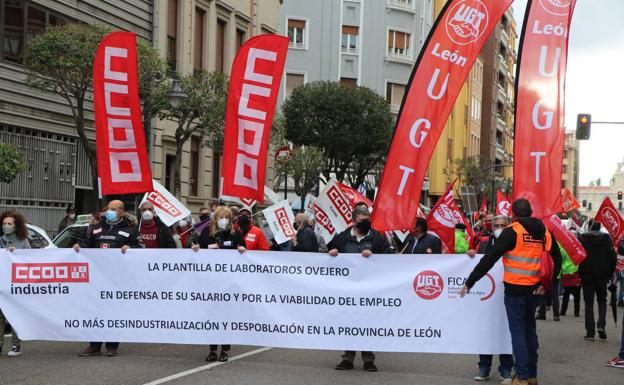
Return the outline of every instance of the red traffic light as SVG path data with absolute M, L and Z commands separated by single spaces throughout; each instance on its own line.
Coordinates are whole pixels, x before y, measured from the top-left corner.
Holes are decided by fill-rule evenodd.
M 622 191 L 618 191 L 617 195 L 617 199 L 621 201 L 623 198 L 623 193 Z

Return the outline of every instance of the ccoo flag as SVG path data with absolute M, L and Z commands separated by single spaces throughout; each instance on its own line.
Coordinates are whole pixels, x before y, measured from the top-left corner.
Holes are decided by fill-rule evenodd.
M 514 172 L 513 187 L 514 199 L 525 198 L 531 202 L 534 216 L 541 218 L 560 212 L 562 208 L 561 193 L 562 170 L 565 134 L 564 125 L 564 104 L 569 28 L 576 0 L 533 0 L 528 3 L 521 40 L 517 79 L 514 156 Z
M 381 231 L 411 228 L 416 218 L 422 186 L 429 162 L 455 101 L 472 66 L 489 35 L 513 0 L 450 0 L 446 4 L 435 23 L 421 52 L 410 78 L 397 121 L 393 140 L 379 188 L 372 219 L 374 228 Z

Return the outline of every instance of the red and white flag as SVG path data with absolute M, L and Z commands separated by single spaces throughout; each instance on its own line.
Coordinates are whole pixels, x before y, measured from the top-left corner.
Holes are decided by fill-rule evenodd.
M 380 231 L 411 228 L 416 218 L 419 205 L 422 186 L 429 162 L 457 97 L 477 57 L 490 34 L 513 0 L 450 0 L 445 5 L 429 35 L 427 42 L 421 51 L 406 89 L 406 94 L 398 116 L 393 139 L 379 188 L 372 217 L 373 227 Z
M 544 222 L 549 231 L 554 235 L 556 240 L 564 249 L 574 264 L 578 266 L 587 256 L 586 251 L 578 239 L 574 235 L 561 221 L 556 214 L 554 214 L 544 219 Z
M 349 203 L 353 209 L 357 203 L 363 202 L 371 209 L 374 203 L 358 191 L 339 182 L 337 183 L 345 197 L 349 200 Z
M 316 232 L 321 235 L 328 244 L 334 236 L 343 231 L 353 224 L 352 217 L 352 209 L 347 198 L 344 195 L 335 179 L 331 179 L 319 195 L 314 204 L 314 210 L 316 222 Z
M 517 79 L 514 155 L 514 168 L 513 189 L 514 199 L 525 198 L 530 201 L 535 217 L 542 218 L 561 211 L 561 195 L 562 167 L 565 135 L 564 122 L 565 90 L 569 29 L 576 0 L 539 0 L 528 3 L 521 41 Z
M 453 253 L 455 246 L 455 225 L 462 223 L 466 226 L 467 239 L 468 244 L 472 244 L 472 240 L 474 236 L 473 230 L 469 221 L 463 214 L 455 202 L 453 191 L 455 180 L 445 194 L 441 196 L 427 217 L 428 230 L 438 236 L 442 242 L 442 249 L 443 253 Z
M 602 203 L 594 219 L 596 221 L 600 222 L 609 233 L 613 240 L 615 245 L 617 245 L 624 234 L 624 220 L 608 196 Z
M 275 240 L 279 245 L 293 239 L 296 235 L 296 231 L 294 228 L 294 215 L 289 203 L 287 200 L 277 203 L 263 210 L 262 212 L 274 237 Z
M 145 194 L 140 204 L 147 201 L 154 205 L 155 212 L 161 220 L 166 226 L 171 226 L 183 219 L 191 215 L 191 211 L 187 208 L 169 192 L 166 188 L 156 181 L 154 179 L 153 183 L 154 191 Z
M 488 213 L 487 202 L 485 197 L 483 197 L 481 204 L 481 206 L 479 212 L 482 215 L 487 215 Z
M 497 190 L 497 198 L 496 215 L 498 216 L 511 217 L 511 204 L 505 195 L 499 190 Z
M 568 213 L 577 209 L 581 207 L 580 203 L 577 200 L 573 195 L 569 189 L 565 188 L 562 192 L 562 212 L 564 213 Z
M 93 64 L 93 90 L 96 136 L 96 152 L 99 182 L 102 195 L 140 193 L 153 191 L 152 177 L 148 155 L 139 99 L 136 35 L 131 32 L 113 32 L 103 38 L 96 51 Z
M 263 201 L 267 158 L 270 132 L 288 47 L 288 37 L 276 35 L 261 35 L 250 39 L 242 45 L 234 60 L 232 67 L 226 112 L 222 174 L 224 176 L 223 193 L 228 196 L 257 201 Z

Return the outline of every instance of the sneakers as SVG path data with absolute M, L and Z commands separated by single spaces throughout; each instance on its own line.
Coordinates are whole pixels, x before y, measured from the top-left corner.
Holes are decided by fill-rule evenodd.
M 229 357 L 227 352 L 222 350 L 219 356 L 218 361 L 221 362 L 227 362 L 229 358 Z
M 584 340 L 589 341 L 595 341 L 595 336 L 593 335 L 587 334 L 586 336 L 585 334 Z
M 13 345 L 11 349 L 8 353 L 7 355 L 10 357 L 15 357 L 21 355 L 21 350 L 20 346 L 17 346 Z
M 511 373 L 501 373 L 500 376 L 500 384 L 504 385 L 508 385 L 512 384 L 512 378 Z
M 598 334 L 601 341 L 606 341 L 607 337 L 606 333 L 604 329 L 597 329 Z
M 605 364 L 606 366 L 611 367 L 620 368 L 624 368 L 624 359 L 623 359 L 618 356 L 617 356 Z
M 363 369 L 368 372 L 377 372 L 378 370 L 378 369 L 374 363 L 375 362 L 369 361 L 365 362 L 364 361 Z
M 354 369 L 354 367 L 353 362 L 351 362 L 347 360 L 342 360 L 335 368 L 335 370 L 350 370 Z
M 79 356 L 83 357 L 98 356 L 102 355 L 102 354 L 101 350 L 95 350 L 90 346 L 88 346 L 84 351 L 79 354 Z
M 113 357 L 118 355 L 118 349 L 116 348 L 109 348 L 111 349 L 107 349 L 106 357 Z
M 474 380 L 479 382 L 491 380 L 490 379 L 489 371 L 480 368 L 479 373 L 479 374 L 474 377 Z
M 216 351 L 211 351 L 208 356 L 207 356 L 205 360 L 208 362 L 214 362 L 218 360 L 218 357 Z

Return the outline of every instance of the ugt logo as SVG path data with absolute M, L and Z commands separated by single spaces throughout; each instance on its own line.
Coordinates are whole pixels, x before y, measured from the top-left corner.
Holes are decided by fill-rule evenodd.
M 545 11 L 551 14 L 558 16 L 567 16 L 570 11 L 570 6 L 573 0 L 540 0 L 540 4 Z
M 460 45 L 467 45 L 480 39 L 484 34 L 489 22 L 489 17 L 487 7 L 479 0 L 462 0 L 455 5 L 449 12 L 447 17 L 446 24 L 447 34 L 452 41 Z
M 417 295 L 421 298 L 427 300 L 432 300 L 438 297 L 442 292 L 444 288 L 444 283 L 443 279 L 439 274 L 434 271 L 427 270 L 418 274 L 415 278 L 413 284 L 414 289 Z

